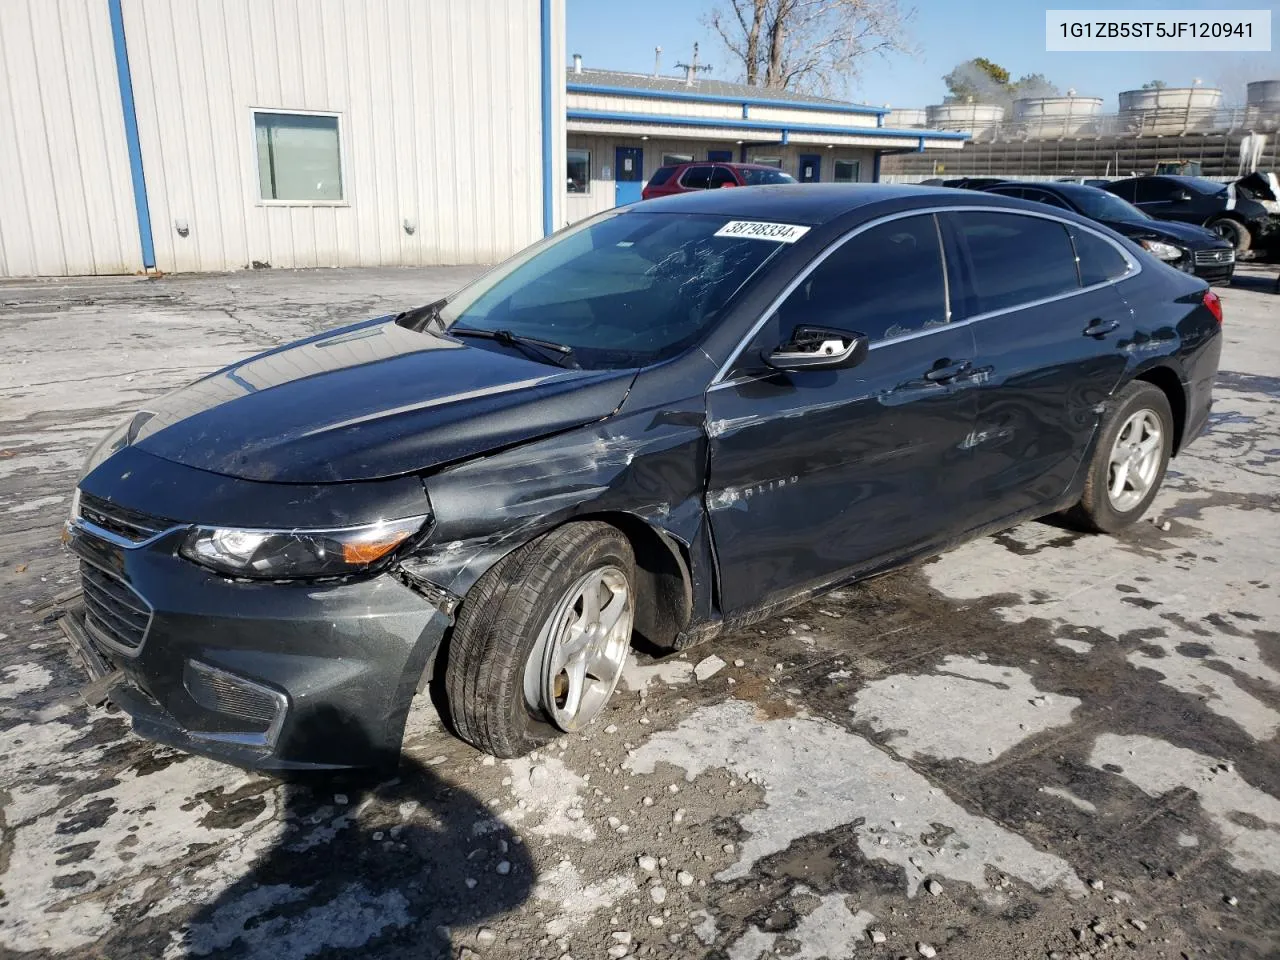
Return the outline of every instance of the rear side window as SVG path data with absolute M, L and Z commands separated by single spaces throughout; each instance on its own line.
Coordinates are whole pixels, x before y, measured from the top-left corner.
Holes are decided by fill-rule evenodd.
M 680 186 L 691 189 L 705 189 L 709 187 L 713 168 L 708 165 L 699 165 L 688 168 L 683 175 L 680 182 Z
M 660 186 L 667 183 L 670 179 L 676 168 L 673 166 L 664 166 L 657 169 L 649 181 L 648 186 L 653 187 Z
M 1114 246 L 1095 234 L 1082 229 L 1073 229 L 1071 232 L 1078 260 L 1081 283 L 1085 287 L 1121 278 L 1130 271 L 1129 263 Z
M 737 186 L 737 181 L 730 169 L 726 167 L 717 166 L 714 171 L 710 184 L 710 188 L 718 188 L 728 184 Z
M 971 315 L 1006 309 L 1072 291 L 1079 287 L 1074 250 L 1065 225 L 1055 220 L 1017 214 L 971 211 L 952 214 L 968 253 L 971 279 Z
M 1130 202 L 1134 202 L 1135 196 L 1135 181 L 1121 181 L 1111 183 L 1106 185 L 1105 189 Z
M 1039 190 L 1027 190 L 1024 195 L 1026 199 L 1033 200 L 1054 207 L 1062 209 L 1069 209 L 1068 205 L 1055 195 Z
M 796 183 L 795 179 L 781 170 L 749 169 L 744 169 L 740 171 L 747 186 L 790 183 Z
M 872 342 L 947 324 L 947 303 L 939 232 L 933 215 L 922 215 L 891 221 L 858 234 L 839 247 L 797 287 L 779 309 L 779 332 L 785 337 L 799 324 L 829 326 L 866 335 Z
M 1168 201 L 1175 189 L 1168 182 L 1156 180 L 1141 180 L 1136 183 L 1136 203 Z

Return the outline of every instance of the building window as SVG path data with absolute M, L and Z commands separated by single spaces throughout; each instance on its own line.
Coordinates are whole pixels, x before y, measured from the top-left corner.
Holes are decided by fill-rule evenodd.
M 590 190 L 590 182 L 591 158 L 590 151 L 585 149 L 571 148 L 567 150 L 567 192 L 571 194 L 587 194 Z
M 664 153 L 662 156 L 662 165 L 676 165 L 684 163 L 692 162 L 694 158 L 692 154 L 678 153 Z
M 297 114 L 254 111 L 254 115 L 260 194 L 261 200 L 300 203 L 329 203 L 344 201 L 338 116 L 333 114 Z
M 860 180 L 860 160 L 836 159 L 834 163 L 834 182 L 856 182 Z
M 754 156 L 751 161 L 753 163 L 781 168 L 782 164 L 781 158 L 776 156 Z

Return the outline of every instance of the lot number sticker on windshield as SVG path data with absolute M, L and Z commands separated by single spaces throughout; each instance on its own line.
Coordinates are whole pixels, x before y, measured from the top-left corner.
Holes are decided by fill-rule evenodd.
M 715 236 L 740 237 L 786 243 L 794 243 L 809 231 L 809 227 L 789 224 L 753 221 L 730 221 L 717 231 Z

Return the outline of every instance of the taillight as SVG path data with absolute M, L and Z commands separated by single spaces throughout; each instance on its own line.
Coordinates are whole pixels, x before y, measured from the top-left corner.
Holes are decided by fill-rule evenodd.
M 1223 311 L 1221 301 L 1217 294 L 1210 290 L 1206 290 L 1203 297 L 1203 304 L 1212 314 L 1219 325 L 1223 324 Z

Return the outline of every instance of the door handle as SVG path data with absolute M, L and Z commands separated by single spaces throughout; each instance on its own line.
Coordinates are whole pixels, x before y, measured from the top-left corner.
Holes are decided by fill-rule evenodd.
M 930 382 L 940 384 L 949 383 L 961 377 L 970 371 L 973 365 L 970 360 L 947 363 L 941 366 L 936 366 L 924 374 L 925 379 Z
M 1119 328 L 1121 323 L 1117 320 L 1104 320 L 1100 318 L 1094 318 L 1083 331 L 1084 335 L 1100 339 Z

